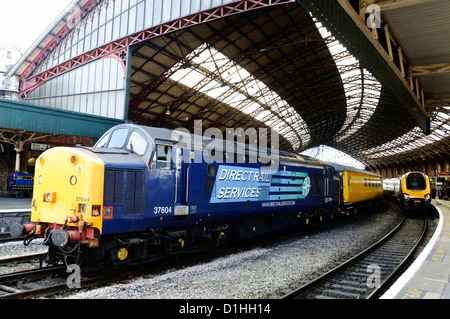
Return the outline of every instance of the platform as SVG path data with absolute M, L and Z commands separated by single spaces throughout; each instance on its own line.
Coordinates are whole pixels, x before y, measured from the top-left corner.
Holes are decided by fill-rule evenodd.
M 8 197 L 0 197 L 0 213 L 8 212 L 22 212 L 27 211 L 31 212 L 31 198 L 22 198 L 20 199 Z
M 419 256 L 410 267 L 380 299 L 450 299 L 450 201 L 440 200 L 441 205 L 437 205 L 434 199 L 432 203 L 439 213 L 439 222 L 435 232 L 430 241 Z
M 0 234 L 8 234 L 10 225 L 15 222 L 22 224 L 30 220 L 31 210 L 31 198 L 24 198 L 20 199 L 8 197 L 0 197 Z

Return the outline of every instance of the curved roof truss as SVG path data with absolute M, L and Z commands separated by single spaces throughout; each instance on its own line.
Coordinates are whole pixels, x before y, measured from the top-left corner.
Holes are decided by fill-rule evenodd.
M 55 64 L 55 58 L 88 23 L 103 13 L 111 4 L 111 0 L 74 0 L 27 53 L 12 71 L 21 79 L 21 96 L 24 100 L 35 89 L 52 78 L 95 60 L 113 56 L 125 63 L 130 52 L 129 119 L 140 123 L 159 126 L 192 128 L 195 120 L 203 120 L 203 126 L 270 128 L 277 129 L 281 134 L 280 148 L 292 151 L 300 151 L 312 146 L 326 144 L 346 152 L 372 167 L 385 163 L 404 162 L 413 156 L 425 158 L 449 158 L 449 101 L 437 101 L 431 125 L 431 135 L 423 136 L 405 105 L 401 103 L 366 70 L 370 68 L 354 59 L 346 49 L 295 1 L 285 0 L 263 0 L 221 1 L 226 4 L 158 25 L 114 40 Z

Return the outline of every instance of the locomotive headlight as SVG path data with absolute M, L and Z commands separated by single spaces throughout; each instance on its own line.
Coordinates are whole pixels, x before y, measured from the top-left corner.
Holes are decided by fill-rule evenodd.
M 404 200 L 408 200 L 410 197 L 410 195 L 405 193 L 403 194 Z
M 430 201 L 431 197 L 431 194 L 426 194 L 424 197 L 426 201 Z
M 70 161 L 72 165 L 76 165 L 78 163 L 78 159 L 79 160 L 77 155 L 72 155 Z
M 42 184 L 43 180 L 43 177 L 41 176 L 39 176 L 38 181 L 39 184 Z
M 70 184 L 73 185 L 75 185 L 77 183 L 77 179 L 76 176 L 71 176 L 70 180 Z
M 111 220 L 113 217 L 113 207 L 104 207 L 103 210 L 103 218 L 106 220 Z
M 44 194 L 44 201 L 47 202 L 55 202 L 56 198 L 56 192 L 48 192 Z

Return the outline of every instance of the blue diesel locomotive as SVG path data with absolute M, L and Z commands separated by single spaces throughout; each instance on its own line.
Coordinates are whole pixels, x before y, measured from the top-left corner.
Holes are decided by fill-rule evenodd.
M 341 185 L 333 167 L 313 158 L 280 151 L 274 171 L 274 162 L 262 158 L 259 148 L 234 142 L 216 142 L 213 151 L 207 147 L 211 140 L 189 134 L 179 135 L 168 129 L 122 124 L 112 128 L 101 137 L 94 147 L 54 148 L 43 153 L 37 161 L 36 168 L 31 223 L 12 227 L 12 236 L 26 235 L 26 243 L 37 237 L 44 237 L 49 249 L 45 260 L 50 264 L 69 257 L 79 263 L 102 266 L 110 263 L 114 266 L 151 260 L 156 256 L 209 249 L 222 243 L 251 237 L 269 232 L 280 231 L 307 225 L 313 221 L 324 222 L 332 219 L 340 204 Z M 223 161 L 217 161 L 217 152 L 223 152 Z M 200 138 L 201 145 L 186 143 Z M 237 151 L 229 152 L 231 143 Z

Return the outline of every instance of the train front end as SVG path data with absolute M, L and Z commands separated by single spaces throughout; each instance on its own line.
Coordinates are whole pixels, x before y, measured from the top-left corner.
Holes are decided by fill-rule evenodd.
M 26 236 L 25 245 L 35 238 L 45 238 L 45 243 L 54 248 L 66 253 L 82 244 L 92 248 L 98 246 L 98 239 L 102 231 L 104 163 L 97 155 L 87 149 L 79 148 L 57 147 L 44 152 L 36 161 L 34 189 L 31 211 L 31 223 L 23 225 L 15 224 L 12 228 L 11 235 L 15 237 Z
M 410 172 L 402 176 L 401 183 L 402 192 L 401 199 L 406 210 L 409 211 L 426 211 L 430 207 L 431 199 L 431 195 L 430 182 L 428 176 L 420 172 Z

